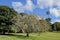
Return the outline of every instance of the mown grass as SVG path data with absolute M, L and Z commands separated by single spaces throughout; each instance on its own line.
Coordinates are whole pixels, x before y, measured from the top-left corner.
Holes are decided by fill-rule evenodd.
M 37 33 L 31 33 L 29 37 L 26 37 L 26 34 L 17 33 L 13 34 L 5 35 L 0 35 L 0 40 L 60 40 L 60 32 L 47 32 L 45 33 L 41 33 L 40 35 Z

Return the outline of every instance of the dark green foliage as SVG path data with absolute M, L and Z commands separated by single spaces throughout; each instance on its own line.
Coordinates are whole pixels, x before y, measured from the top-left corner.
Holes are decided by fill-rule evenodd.
M 54 31 L 52 29 L 51 18 L 46 18 L 45 21 L 46 19 L 48 26 L 49 24 L 49 31 Z
M 13 18 L 16 14 L 16 12 L 12 9 L 7 6 L 0 6 L 0 29 L 1 29 L 3 33 L 1 34 L 5 34 L 5 30 L 7 30 L 7 32 L 10 28 L 10 27 L 13 23 L 12 18 L 13 20 Z
M 46 18 L 46 21 L 50 23 L 51 22 L 51 18 Z
M 52 29 L 56 31 L 60 31 L 60 22 L 54 22 L 56 23 L 52 24 Z

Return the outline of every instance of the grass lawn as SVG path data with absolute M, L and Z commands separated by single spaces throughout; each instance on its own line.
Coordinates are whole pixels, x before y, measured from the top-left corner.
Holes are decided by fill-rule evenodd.
M 0 40 L 60 40 L 60 32 L 47 32 L 45 33 L 41 33 L 40 36 L 36 33 L 32 33 L 31 32 L 30 37 L 26 37 L 26 34 L 17 33 L 9 35 L 0 35 Z

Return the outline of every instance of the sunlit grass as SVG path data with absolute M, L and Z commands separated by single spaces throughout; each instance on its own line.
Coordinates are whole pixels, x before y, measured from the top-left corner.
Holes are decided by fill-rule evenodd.
M 26 37 L 26 34 L 17 33 L 8 35 L 0 35 L 0 40 L 60 40 L 60 32 L 48 32 L 44 33 L 41 33 L 40 35 L 37 33 L 31 33 L 29 37 Z

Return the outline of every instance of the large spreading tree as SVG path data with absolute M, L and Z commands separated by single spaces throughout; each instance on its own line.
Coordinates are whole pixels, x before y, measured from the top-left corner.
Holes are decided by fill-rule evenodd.
M 15 17 L 17 13 L 14 9 L 10 8 L 7 6 L 0 6 L 0 30 L 1 34 L 6 34 L 4 33 L 10 30 L 12 26 L 10 26 L 14 24 L 14 19 L 15 21 L 14 17 Z

